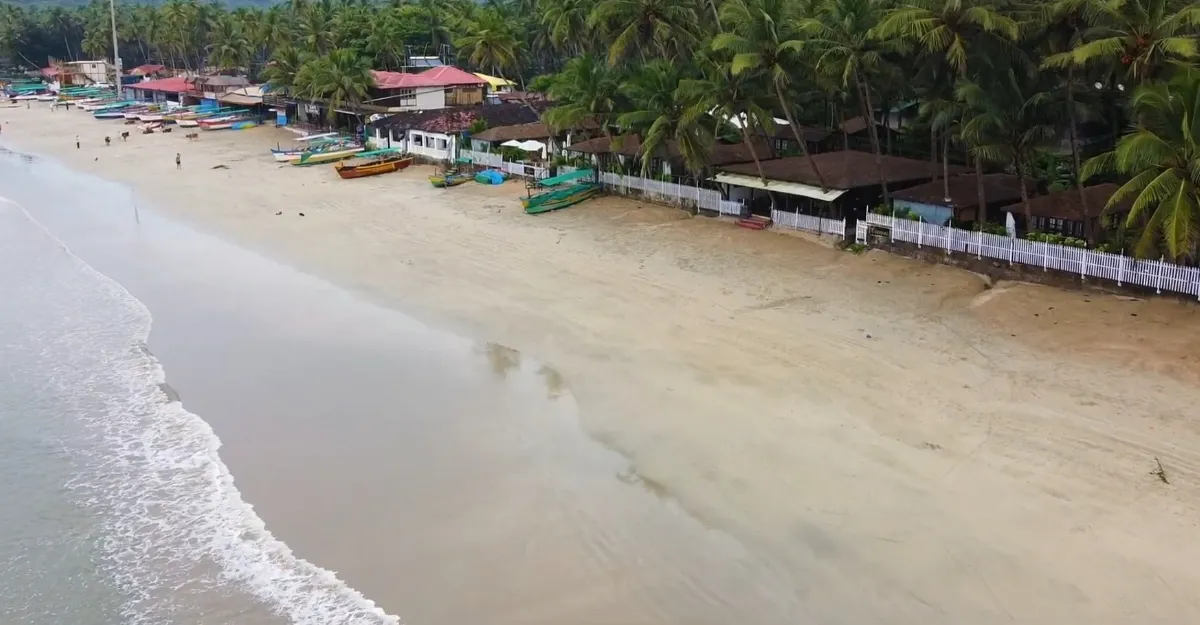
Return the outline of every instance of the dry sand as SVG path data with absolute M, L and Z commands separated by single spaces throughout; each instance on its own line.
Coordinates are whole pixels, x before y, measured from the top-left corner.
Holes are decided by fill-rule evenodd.
M 848 623 L 1200 623 L 1200 524 L 1200 309 L 1195 304 L 1007 283 L 990 287 L 977 275 L 873 252 L 857 256 L 796 236 L 742 231 L 727 223 L 624 199 L 606 198 L 539 218 L 521 214 L 518 183 L 436 190 L 425 181 L 428 167 L 359 181 L 340 181 L 330 167 L 279 167 L 265 149 L 294 136 L 282 130 L 204 133 L 193 143 L 178 132 L 102 142 L 126 128 L 79 112 L 2 110 L 3 141 L 130 185 L 147 201 L 187 221 L 442 326 L 518 348 L 561 371 L 579 402 L 588 434 L 629 456 L 642 484 L 756 552 L 822 569 L 820 579 L 796 579 L 797 593 L 844 605 Z M 1159 458 L 1170 484 L 1152 475 Z M 174 153 L 182 152 L 183 171 L 175 171 Z

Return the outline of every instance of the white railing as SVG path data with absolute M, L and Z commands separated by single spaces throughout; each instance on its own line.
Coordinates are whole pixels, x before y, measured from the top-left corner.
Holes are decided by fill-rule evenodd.
M 1015 263 L 1078 274 L 1082 277 L 1095 277 L 1113 281 L 1120 285 L 1127 283 L 1155 289 L 1158 293 L 1168 291 L 1200 297 L 1200 268 L 1176 265 L 1159 260 L 1141 260 L 1121 255 L 954 228 L 871 213 L 865 219 L 859 221 L 856 234 L 858 242 L 866 242 L 868 226 L 873 225 L 888 227 L 892 240 L 913 243 L 920 247 L 933 247 L 946 250 L 947 254 L 953 251 Z
M 797 230 L 804 230 L 824 234 L 835 235 L 840 238 L 845 239 L 846 223 L 845 219 L 836 220 L 786 211 L 772 210 L 772 227 L 778 228 L 782 227 Z
M 537 179 L 545 178 L 548 173 L 546 168 L 539 166 L 516 162 L 505 161 L 500 153 L 479 152 L 470 150 L 460 150 L 460 157 L 471 159 L 472 163 L 477 166 L 493 168 L 506 172 L 512 175 Z
M 487 167 L 500 168 L 504 165 L 502 155 L 495 153 L 479 152 L 468 150 L 461 150 L 460 155 L 471 159 L 474 164 Z
M 694 206 L 700 209 L 713 211 L 723 215 L 741 216 L 745 210 L 741 202 L 725 200 L 717 190 L 709 189 L 659 180 L 622 175 L 612 172 L 602 172 L 600 176 L 600 184 L 610 192 L 626 195 L 636 194 L 650 200 L 673 204 Z
M 420 146 L 409 143 L 406 150 L 407 153 L 444 161 L 450 159 L 450 153 L 449 149 L 440 149 L 433 147 Z

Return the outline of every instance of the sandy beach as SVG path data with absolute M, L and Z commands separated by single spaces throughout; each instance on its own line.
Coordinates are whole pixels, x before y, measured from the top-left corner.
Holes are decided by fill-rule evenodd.
M 138 202 L 445 329 L 546 362 L 576 399 L 582 428 L 590 438 L 625 456 L 630 467 L 612 477 L 624 487 L 645 489 L 707 528 L 779 566 L 776 580 L 793 589 L 797 600 L 850 623 L 1183 623 L 1200 621 L 1200 600 L 1186 590 L 1200 585 L 1200 306 L 1179 301 L 989 281 L 967 272 L 872 252 L 856 256 L 803 236 L 739 230 L 730 223 L 622 198 L 604 198 L 556 213 L 531 218 L 520 211 L 521 183 L 436 190 L 425 180 L 429 167 L 345 182 L 329 167 L 280 167 L 265 150 L 296 135 L 272 128 L 201 133 L 196 142 L 181 133 L 117 136 L 128 127 L 42 106 L 2 110 L 2 142 L 135 188 Z M 548 599 L 572 568 L 569 558 L 521 573 L 527 585 L 481 602 L 476 618 L 496 623 L 611 622 L 582 603 L 564 607 Z M 406 610 L 371 591 L 387 583 L 316 558 L 397 615 Z M 513 546 L 457 537 L 483 558 L 508 553 Z M 429 513 L 427 532 L 451 521 Z M 649 613 L 619 622 L 666 622 Z

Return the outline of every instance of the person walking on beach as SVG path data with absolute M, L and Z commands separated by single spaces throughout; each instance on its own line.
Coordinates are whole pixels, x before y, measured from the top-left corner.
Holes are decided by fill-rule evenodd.
M 180 153 L 177 153 L 175 157 L 175 162 L 177 169 L 177 170 L 181 169 L 181 157 Z
M 108 146 L 109 148 L 111 141 L 111 140 L 109 136 L 106 136 L 104 140 L 107 148 Z
M 75 140 L 75 142 L 77 149 L 80 149 L 80 142 L 79 137 L 80 136 L 76 135 Z

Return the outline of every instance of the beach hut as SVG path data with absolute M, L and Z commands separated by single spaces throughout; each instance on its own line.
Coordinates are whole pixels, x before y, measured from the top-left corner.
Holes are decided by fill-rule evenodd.
M 1020 200 L 1021 196 L 1018 176 L 1002 173 L 985 174 L 979 179 L 973 173 L 953 176 L 944 180 L 940 179 L 891 192 L 892 203 L 895 210 L 918 215 L 923 221 L 939 225 L 945 225 L 952 220 L 958 223 L 977 222 L 979 215 L 979 191 L 982 184 L 986 205 L 986 218 L 988 222 L 1003 224 L 1005 212 L 1000 208 Z M 1035 180 L 1026 180 L 1027 193 L 1036 194 L 1037 184 Z

